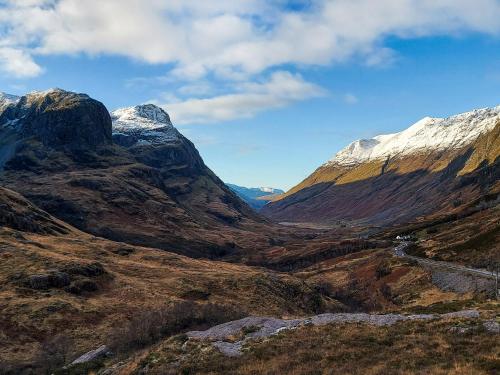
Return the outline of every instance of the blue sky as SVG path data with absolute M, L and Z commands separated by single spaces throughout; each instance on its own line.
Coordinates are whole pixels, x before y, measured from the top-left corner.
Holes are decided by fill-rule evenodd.
M 0 0 L 0 91 L 17 94 L 54 87 L 87 93 L 104 103 L 110 109 L 152 101 L 165 108 L 178 128 L 194 142 L 207 164 L 225 181 L 247 186 L 271 186 L 289 189 L 353 140 L 404 129 L 424 116 L 443 117 L 476 108 L 500 105 L 500 2 L 495 0 L 379 1 L 358 0 L 278 1 L 244 0 L 236 2 L 222 0 L 213 3 L 191 0 L 149 1 L 127 0 L 86 1 L 66 0 Z

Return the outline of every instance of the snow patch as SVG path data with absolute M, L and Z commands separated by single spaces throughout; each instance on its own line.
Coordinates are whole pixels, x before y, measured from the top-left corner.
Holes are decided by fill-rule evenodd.
M 281 190 L 270 187 L 260 187 L 259 189 L 260 191 L 273 194 L 277 192 L 281 192 Z
M 0 103 L 5 103 L 14 104 L 18 102 L 20 98 L 19 96 L 8 94 L 9 93 L 0 92 Z
M 17 104 L 17 103 L 20 99 L 20 97 L 2 92 L 0 92 L 0 115 L 8 106 Z
M 402 132 L 377 136 L 371 139 L 363 139 L 355 141 L 339 152 L 325 164 L 326 166 L 334 164 L 344 166 L 353 166 L 367 161 L 385 159 L 389 157 L 414 154 L 429 151 L 461 148 L 471 143 L 482 134 L 493 129 L 500 118 L 500 106 L 480 109 L 445 118 L 437 118 L 425 117 Z
M 152 104 L 145 104 L 132 107 L 122 108 L 111 112 L 111 117 L 113 124 L 113 134 L 129 135 L 139 139 L 135 145 L 159 145 L 176 141 L 180 139 L 180 134 L 171 123 L 169 115 L 162 109 Z

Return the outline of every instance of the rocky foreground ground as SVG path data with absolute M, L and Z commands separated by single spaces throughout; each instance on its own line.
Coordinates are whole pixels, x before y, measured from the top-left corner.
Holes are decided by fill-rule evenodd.
M 287 330 L 295 329 L 305 325 L 322 326 L 328 324 L 359 323 L 363 323 L 378 326 L 385 326 L 392 325 L 398 322 L 418 320 L 451 319 L 455 318 L 476 319 L 480 317 L 479 312 L 474 310 L 465 310 L 461 311 L 443 314 L 415 314 L 411 315 L 393 314 L 342 313 L 335 314 L 329 313 L 317 315 L 308 318 L 294 319 L 287 320 L 268 317 L 262 317 L 252 316 L 218 325 L 204 331 L 191 331 L 187 333 L 187 336 L 192 339 L 210 340 L 217 349 L 223 354 L 229 356 L 237 356 L 242 354 L 241 348 L 248 340 L 265 338 Z M 492 321 L 488 321 L 484 323 L 487 330 L 498 333 L 500 328 L 499 323 Z M 241 336 L 240 340 L 234 341 L 237 336 Z

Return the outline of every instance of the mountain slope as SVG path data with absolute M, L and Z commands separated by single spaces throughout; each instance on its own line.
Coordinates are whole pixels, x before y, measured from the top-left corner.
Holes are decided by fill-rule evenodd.
M 139 245 L 162 248 L 193 256 L 211 257 L 224 255 L 261 241 L 246 230 L 260 225 L 262 219 L 232 193 L 203 162 L 193 144 L 179 133 L 171 124 L 166 113 L 154 106 L 141 106 L 114 112 L 113 119 L 101 103 L 84 95 L 56 89 L 43 92 L 32 93 L 7 103 L 0 114 L 0 183 L 20 193 L 56 217 L 84 231 L 107 238 Z
M 239 186 L 234 184 L 226 183 L 227 186 L 234 192 L 244 201 L 249 205 L 256 210 L 259 210 L 263 207 L 277 195 L 285 193 L 283 190 L 267 187 L 254 188 L 250 188 Z
M 74 230 L 65 223 L 58 220 L 41 210 L 23 197 L 15 192 L 0 187 L 0 226 L 22 232 L 28 232 L 49 235 L 68 234 Z
M 424 119 L 402 132 L 354 142 L 340 152 L 298 185 L 264 208 L 262 212 L 273 219 L 281 221 L 332 223 L 340 218 L 378 225 L 406 221 L 435 212 L 457 210 L 465 202 L 486 193 L 498 184 L 500 145 L 500 106 L 493 109 L 478 110 L 444 119 Z
M 191 258 L 162 250 L 129 245 L 93 236 L 78 230 L 52 216 L 19 194 L 0 186 L 0 374 L 40 374 L 54 373 L 45 367 L 55 361 L 61 367 L 86 352 L 103 344 L 109 344 L 134 319 L 141 318 L 141 330 L 151 311 L 165 313 L 173 309 L 175 319 L 185 320 L 195 328 L 200 322 L 192 319 L 193 314 L 201 318 L 229 320 L 244 314 L 281 315 L 295 314 L 302 315 L 315 312 L 319 303 L 331 301 L 314 288 L 296 277 L 238 264 Z M 64 352 L 67 358 L 56 358 Z

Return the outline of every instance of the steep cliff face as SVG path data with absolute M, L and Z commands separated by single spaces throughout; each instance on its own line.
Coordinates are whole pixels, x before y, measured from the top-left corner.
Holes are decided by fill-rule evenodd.
M 193 256 L 215 257 L 225 255 L 256 242 L 256 240 L 236 240 L 246 229 L 260 223 L 262 219 L 232 193 L 204 163 L 193 144 L 174 128 L 165 112 L 154 106 L 138 106 L 130 116 L 111 117 L 104 106 L 86 95 L 57 90 L 51 90 L 46 92 L 29 94 L 5 104 L 0 114 L 0 166 L 2 170 L 0 183 L 21 193 L 47 212 L 84 231 L 107 238 L 139 245 L 162 248 Z
M 5 107 L 0 116 L 0 123 L 5 128 L 10 128 L 18 132 L 21 138 L 35 138 L 45 145 L 54 148 L 64 148 L 76 150 L 81 149 L 95 149 L 100 146 L 111 144 L 111 118 L 104 105 L 84 94 L 71 93 L 60 89 L 54 89 L 44 92 L 34 92 L 13 101 Z
M 445 119 L 434 119 L 426 118 L 400 133 L 378 136 L 372 139 L 353 142 L 298 185 L 264 208 L 262 213 L 276 220 L 330 223 L 340 219 L 346 219 L 375 224 L 387 224 L 407 221 L 436 212 L 457 210 L 469 200 L 491 191 L 498 184 L 500 145 L 500 106 L 492 109 L 477 110 Z

